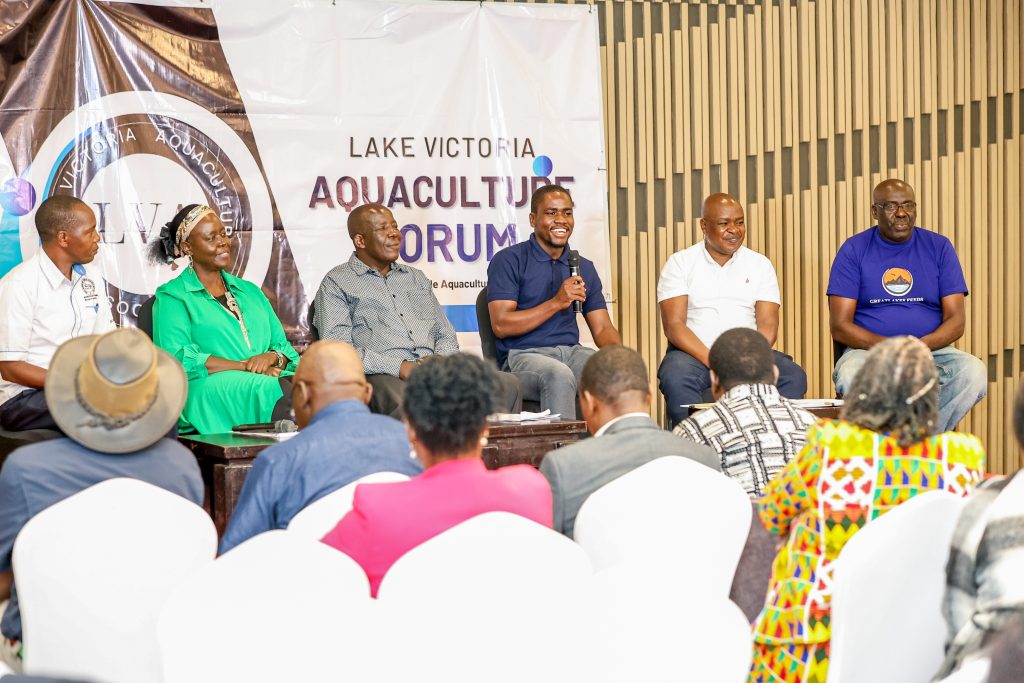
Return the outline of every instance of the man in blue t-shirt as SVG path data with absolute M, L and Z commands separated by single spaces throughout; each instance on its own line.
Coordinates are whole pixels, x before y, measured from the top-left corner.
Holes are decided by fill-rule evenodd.
M 576 417 L 575 400 L 579 378 L 585 363 L 594 351 L 580 345 L 577 318 L 572 309 L 574 301 L 582 302 L 582 313 L 598 347 L 621 343 L 620 335 L 611 321 L 603 295 L 601 281 L 592 262 L 581 256 L 578 275 L 570 275 L 568 259 L 571 250 L 568 244 L 574 226 L 573 201 L 567 189 L 557 185 L 546 185 L 536 190 L 531 199 L 530 223 L 535 232 L 529 239 L 498 252 L 489 265 L 487 295 L 492 329 L 497 338 L 498 363 L 521 379 L 523 399 L 540 401 L 542 409 L 572 420 Z
M 937 433 L 951 430 L 987 392 L 987 370 L 981 360 L 951 346 L 965 331 L 965 300 L 968 290 L 960 263 L 952 245 L 946 237 L 915 226 L 916 206 L 914 191 L 906 182 L 891 178 L 879 184 L 873 191 L 871 212 L 877 226 L 851 237 L 841 247 L 832 266 L 828 287 L 831 332 L 834 339 L 847 348 L 836 364 L 833 376 L 838 394 L 844 394 L 857 370 L 863 365 L 867 349 L 886 338 L 901 335 L 912 335 L 928 345 L 938 368 L 940 393 Z

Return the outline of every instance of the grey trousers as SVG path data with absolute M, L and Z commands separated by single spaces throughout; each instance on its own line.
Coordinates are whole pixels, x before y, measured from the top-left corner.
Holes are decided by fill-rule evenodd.
M 565 419 L 576 419 L 576 397 L 580 375 L 586 362 L 596 351 L 577 344 L 570 346 L 543 347 L 510 350 L 506 362 L 506 368 L 521 380 L 523 399 L 540 401 L 541 410 L 549 410 Z
M 402 419 L 402 404 L 404 393 L 405 382 L 397 377 L 385 374 L 368 375 L 367 379 L 373 387 L 373 393 L 369 406 L 372 413 L 388 415 L 397 419 Z M 522 409 L 522 393 L 519 380 L 510 373 L 499 372 L 499 394 L 494 398 L 496 412 L 519 413 Z

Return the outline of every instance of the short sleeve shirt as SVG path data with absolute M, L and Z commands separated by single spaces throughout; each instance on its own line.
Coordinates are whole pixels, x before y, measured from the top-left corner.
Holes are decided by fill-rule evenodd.
M 68 280 L 41 248 L 36 253 L 6 274 L 0 282 L 0 311 L 4 312 L 5 321 L 0 326 L 0 361 L 22 361 L 46 369 L 58 347 L 70 339 L 85 335 L 102 334 L 115 328 L 106 291 L 106 283 L 99 271 L 91 265 L 75 265 L 72 270 L 72 279 Z M 21 392 L 27 387 L 0 379 L 0 405 Z
M 857 301 L 853 323 L 871 332 L 886 337 L 905 335 L 921 337 L 934 331 L 942 322 L 941 298 L 958 293 L 968 294 L 968 290 L 961 266 L 953 246 L 946 237 L 916 226 L 909 239 L 902 243 L 888 242 L 880 234 L 875 226 L 846 240 L 840 248 L 831 269 L 827 293 Z
M 487 301 L 509 300 L 517 302 L 517 311 L 533 308 L 553 298 L 562 284 L 569 276 L 568 254 L 572 248 L 567 244 L 558 259 L 552 259 L 537 242 L 533 234 L 528 240 L 509 247 L 496 253 L 488 268 Z M 523 335 L 496 340 L 498 362 L 503 365 L 510 350 L 572 345 L 579 343 L 579 329 L 576 315 L 570 307 L 557 313 L 536 328 Z M 581 308 L 584 314 L 607 307 L 603 293 L 603 285 L 592 261 L 580 256 L 580 274 L 586 285 L 587 297 Z
M 776 273 L 770 261 L 763 255 L 741 246 L 724 265 L 720 265 L 711 257 L 702 241 L 671 256 L 662 271 L 657 290 L 657 298 L 659 302 L 681 296 L 688 296 L 687 325 L 706 347 L 710 347 L 722 332 L 738 327 L 756 329 L 755 303 L 761 301 L 782 304 Z

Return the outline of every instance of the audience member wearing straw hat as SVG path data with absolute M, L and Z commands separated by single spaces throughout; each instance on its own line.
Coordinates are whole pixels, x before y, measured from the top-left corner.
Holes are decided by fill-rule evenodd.
M 169 354 L 154 347 L 146 335 L 135 329 L 126 328 L 99 335 L 80 336 L 65 343 L 55 352 L 46 375 L 45 392 L 49 412 L 67 437 L 22 447 L 11 455 L 0 472 L 0 601 L 0 634 L 0 659 L 17 670 L 20 666 L 21 622 L 17 597 L 12 581 L 12 552 L 16 536 L 29 519 L 46 508 L 99 482 L 118 477 L 134 478 L 158 486 L 200 505 L 203 500 L 203 485 L 194 455 L 176 441 L 165 437 L 174 427 L 186 399 L 187 381 L 181 366 Z

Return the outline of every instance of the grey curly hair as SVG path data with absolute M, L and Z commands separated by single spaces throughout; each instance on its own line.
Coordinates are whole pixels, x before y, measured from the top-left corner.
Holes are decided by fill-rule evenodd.
M 929 348 L 915 337 L 904 336 L 887 339 L 871 348 L 863 366 L 857 372 L 846 395 L 841 415 L 842 419 L 867 429 L 895 437 L 900 446 L 906 447 L 923 440 L 934 433 L 938 415 L 938 379 L 937 370 Z

